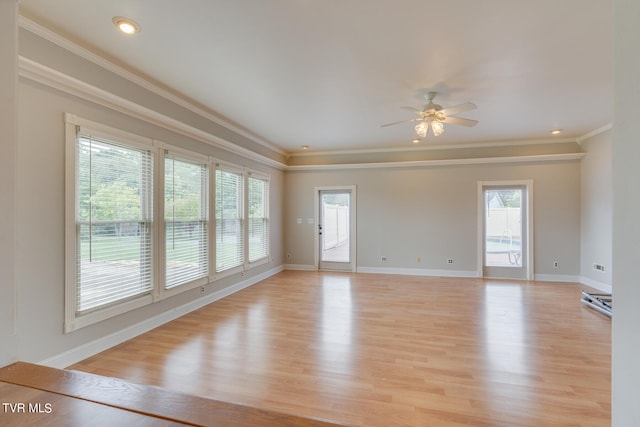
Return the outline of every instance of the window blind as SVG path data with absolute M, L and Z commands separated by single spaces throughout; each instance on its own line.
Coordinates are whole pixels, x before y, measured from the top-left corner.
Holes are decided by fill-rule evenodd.
M 76 208 L 77 246 L 76 263 L 77 267 L 76 312 L 81 313 L 96 309 L 143 294 L 149 293 L 152 288 L 152 210 L 153 156 L 150 151 L 78 133 L 76 140 Z
M 268 256 L 269 252 L 268 213 L 268 180 L 252 175 L 248 176 L 248 256 L 249 262 L 254 262 Z
M 206 165 L 194 163 L 169 156 L 165 156 L 164 196 L 165 200 L 165 288 L 171 288 L 197 279 L 208 275 L 208 240 L 208 169 Z
M 219 164 L 216 166 L 215 187 L 216 251 L 216 272 L 221 272 L 244 264 L 244 256 L 243 215 L 243 171 Z

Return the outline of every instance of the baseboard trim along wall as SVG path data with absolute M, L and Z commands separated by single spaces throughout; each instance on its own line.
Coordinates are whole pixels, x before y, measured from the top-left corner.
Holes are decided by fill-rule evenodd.
M 151 330 L 209 304 L 253 285 L 282 271 L 285 267 L 281 265 L 262 273 L 178 307 L 101 338 L 72 349 L 60 354 L 38 362 L 38 364 L 61 369 L 85 359 Z
M 477 278 L 478 276 L 477 271 L 451 270 L 426 269 L 402 268 L 358 267 L 357 271 L 363 273 L 384 274 L 407 275 L 424 276 L 447 277 L 472 278 Z
M 376 267 L 367 267 L 359 266 L 356 271 L 360 273 L 421 276 L 442 277 L 473 278 L 480 277 L 477 271 L 427 269 Z M 533 279 L 537 281 L 552 282 L 581 283 L 589 286 L 604 292 L 611 293 L 611 286 L 600 283 L 594 281 L 580 276 L 574 275 L 536 274 Z M 296 264 L 285 264 L 283 270 L 312 271 L 317 271 L 316 267 L 312 265 Z
M 285 270 L 307 271 L 316 271 L 317 269 L 314 265 L 294 264 L 285 264 L 284 267 Z
M 593 280 L 583 276 L 581 276 L 579 282 L 584 285 L 588 286 L 604 293 L 608 293 L 608 294 L 612 293 L 612 285 L 610 285 Z
M 387 267 L 383 268 L 377 267 L 369 267 L 357 266 L 357 273 L 385 274 L 396 275 L 432 276 L 439 277 L 450 277 L 473 278 L 479 277 L 476 271 L 443 270 L 427 269 L 401 268 L 391 268 Z M 297 264 L 286 264 L 284 267 L 285 270 L 308 271 L 318 271 L 317 267 L 313 265 Z
M 579 276 L 571 275 L 546 274 L 545 274 L 534 274 L 534 281 L 555 282 L 570 282 L 575 283 L 579 282 Z

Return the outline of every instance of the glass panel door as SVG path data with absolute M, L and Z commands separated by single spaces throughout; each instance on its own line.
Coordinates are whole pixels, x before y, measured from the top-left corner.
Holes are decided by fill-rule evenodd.
M 320 190 L 319 195 L 318 231 L 319 239 L 319 269 L 352 271 L 351 216 L 351 191 L 345 190 Z
M 483 187 L 484 232 L 483 251 L 483 276 L 525 279 L 527 275 L 526 266 L 526 221 L 526 192 L 523 186 L 507 187 Z

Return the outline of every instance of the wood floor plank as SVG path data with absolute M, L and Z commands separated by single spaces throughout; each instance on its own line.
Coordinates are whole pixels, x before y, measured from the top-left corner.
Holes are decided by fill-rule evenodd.
M 578 284 L 341 273 L 286 271 L 77 364 L 71 368 L 163 387 L 182 392 L 267 409 L 361 426 L 471 426 L 610 425 L 610 397 L 611 319 L 581 305 Z

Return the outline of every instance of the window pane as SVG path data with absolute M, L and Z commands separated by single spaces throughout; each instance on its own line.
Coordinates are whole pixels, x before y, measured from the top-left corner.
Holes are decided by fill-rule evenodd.
M 216 169 L 216 273 L 242 265 L 244 257 L 243 232 L 243 219 L 242 215 L 243 209 L 243 173 L 230 170 L 226 170 L 219 165 Z
M 208 170 L 205 165 L 197 164 L 171 158 L 165 158 L 165 252 L 166 280 L 165 287 L 170 288 L 208 275 Z
M 248 243 L 249 255 L 249 261 L 252 262 L 268 256 L 268 250 L 269 246 L 268 237 L 268 216 L 267 212 L 268 190 L 268 181 L 263 179 L 258 179 L 253 177 L 249 177 L 248 182 L 248 196 L 249 204 L 248 209 L 249 221 L 248 225 L 249 229 Z
M 152 252 L 151 233 L 152 176 L 153 160 L 150 152 L 110 142 L 97 140 L 87 136 L 79 136 L 77 140 L 77 206 L 76 220 L 78 233 L 77 258 L 77 311 L 81 312 L 97 308 L 138 295 L 150 292 L 152 286 L 151 261 Z

